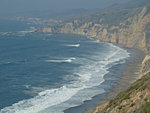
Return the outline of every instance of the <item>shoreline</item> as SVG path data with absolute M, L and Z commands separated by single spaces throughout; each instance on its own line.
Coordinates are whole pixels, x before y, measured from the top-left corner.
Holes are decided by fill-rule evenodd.
M 111 91 L 107 93 L 105 97 L 98 101 L 100 102 L 96 103 L 95 102 L 95 107 L 99 106 L 106 103 L 107 102 L 108 102 L 115 97 L 121 92 L 125 90 L 133 83 L 140 78 L 141 65 L 144 58 L 146 54 L 143 51 L 134 49 L 126 49 L 133 52 L 128 60 L 127 59 L 126 65 L 127 65 L 123 73 L 121 74 L 120 79 L 119 79 L 117 84 L 113 87 Z M 95 112 L 95 108 L 90 108 L 84 111 L 86 112 L 83 113 L 93 113 L 94 110 Z
M 116 96 L 117 96 L 117 94 L 126 89 L 141 76 L 138 75 L 140 74 L 141 64 L 145 56 L 145 54 L 144 52 L 140 50 L 127 48 L 125 47 L 121 47 L 122 48 L 126 50 L 130 53 L 130 57 L 128 59 L 127 58 L 125 63 L 123 63 L 121 69 L 120 68 L 118 72 L 115 72 L 116 76 L 118 77 L 116 83 L 109 87 L 111 88 L 108 88 L 107 86 L 106 92 L 102 94 L 97 95 L 92 98 L 92 100 L 83 101 L 85 102 L 81 105 L 74 107 L 68 109 L 63 112 L 66 113 L 93 113 L 96 107 L 105 103 L 109 101 Z M 109 78 L 111 71 L 114 71 L 115 66 L 109 69 L 110 73 L 105 75 L 105 79 Z M 106 80 L 103 84 L 102 86 L 108 85 Z M 118 44 L 119 48 L 120 46 Z

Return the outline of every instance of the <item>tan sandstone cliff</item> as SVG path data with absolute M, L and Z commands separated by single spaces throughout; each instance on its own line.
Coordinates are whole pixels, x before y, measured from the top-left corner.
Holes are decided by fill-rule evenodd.
M 80 18 L 72 20 L 68 20 L 68 21 L 61 24 L 49 27 L 40 28 L 39 31 L 42 32 L 56 33 L 71 34 L 75 34 L 84 35 L 100 39 L 102 41 L 117 43 L 124 45 L 131 48 L 141 48 L 139 49 L 146 51 L 144 52 L 148 52 L 150 47 L 150 5 L 147 6 L 133 9 L 127 9 L 116 11 L 110 11 L 98 14 L 91 15 L 87 16 L 84 16 Z
M 93 113 L 150 113 L 150 54 L 150 5 L 146 5 L 148 6 L 131 9 L 127 9 L 103 12 L 103 13 L 84 16 L 73 20 L 69 20 L 58 25 L 47 27 L 40 28 L 38 31 L 41 32 L 55 33 L 72 34 L 85 35 L 91 37 L 100 39 L 102 41 L 116 43 L 121 44 L 127 47 L 132 48 L 138 48 L 146 52 L 148 54 L 147 55 L 143 61 L 142 64 L 141 74 L 141 78 L 134 83 L 126 90 L 120 93 L 113 99 L 109 102 L 100 106 L 97 107 L 95 112 Z

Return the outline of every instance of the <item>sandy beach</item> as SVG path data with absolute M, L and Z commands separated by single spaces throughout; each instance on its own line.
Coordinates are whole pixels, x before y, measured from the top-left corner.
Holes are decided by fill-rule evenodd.
M 100 98 L 100 102 L 94 104 L 97 106 L 105 103 L 109 101 L 116 96 L 117 96 L 117 94 L 126 89 L 134 82 L 138 79 L 140 78 L 140 77 L 139 73 L 140 75 L 141 64 L 145 56 L 145 53 L 139 50 L 132 50 L 128 49 L 130 52 L 131 50 L 131 57 L 127 60 L 126 64 L 126 68 L 125 69 L 121 75 L 119 80 L 117 84 L 115 85 L 111 91 L 106 94 L 106 97 L 105 97 L 101 99 Z M 91 108 L 87 110 L 83 113 L 92 113 L 94 109 L 95 108 Z
M 107 102 L 113 98 L 120 92 L 126 89 L 141 76 L 139 76 L 142 60 L 144 59 L 145 55 L 145 53 L 139 50 L 125 48 L 130 54 L 130 58 L 128 58 L 124 64 L 120 65 L 113 66 L 109 71 L 111 73 L 118 68 L 118 66 L 120 67 L 118 71 L 113 73 L 118 77 L 118 80 L 113 83 L 108 79 L 110 79 L 112 75 L 110 74 L 106 74 L 104 78 L 105 80 L 104 84 L 103 82 L 101 86 L 102 88 L 103 86 L 106 92 L 106 93 L 101 94 L 96 96 L 91 99 L 93 100 L 85 101 L 83 105 L 71 108 L 66 110 L 65 113 L 93 113 L 94 109 L 95 111 L 95 106 L 97 106 L 105 103 L 106 102 Z M 108 85 L 109 84 L 111 85 Z

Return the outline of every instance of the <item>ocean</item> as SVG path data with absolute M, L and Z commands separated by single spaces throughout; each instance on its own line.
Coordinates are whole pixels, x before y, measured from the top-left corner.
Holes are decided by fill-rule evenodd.
M 0 21 L 1 24 L 0 29 L 0 113 L 63 113 L 67 109 L 84 104 L 84 101 L 91 100 L 95 96 L 106 92 L 106 90 L 100 87 L 103 82 L 105 82 L 104 76 L 111 72 L 108 71 L 112 67 L 119 64 L 124 64 L 126 60 L 130 55 L 126 50 L 119 47 L 115 45 L 108 43 L 101 42 L 98 40 L 89 37 L 76 35 L 53 34 L 39 33 L 30 31 L 31 25 L 24 23 L 26 22 L 10 21 Z M 118 78 L 113 77 L 112 82 Z

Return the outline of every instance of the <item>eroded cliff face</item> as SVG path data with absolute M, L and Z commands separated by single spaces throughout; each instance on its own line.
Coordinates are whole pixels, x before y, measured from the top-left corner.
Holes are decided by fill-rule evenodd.
M 99 39 L 102 41 L 121 44 L 127 47 L 132 48 L 138 48 L 148 53 L 142 63 L 141 76 L 141 78 L 134 83 L 126 90 L 122 92 L 116 97 L 109 102 L 100 106 L 97 107 L 95 112 L 93 113 L 150 113 L 150 54 L 150 5 L 148 6 L 142 7 L 134 9 L 128 9 L 116 11 L 110 11 L 98 14 L 88 15 L 90 16 L 84 16 L 80 18 L 72 20 L 67 21 L 61 24 L 49 27 L 40 28 L 38 32 L 60 33 L 67 34 L 73 34 L 84 35 L 95 38 Z
M 111 11 L 98 14 L 96 14 L 88 16 L 84 16 L 80 18 L 68 21 L 61 24 L 49 27 L 40 28 L 39 31 L 42 32 L 56 33 L 71 34 L 85 35 L 91 37 L 97 38 L 103 41 L 121 44 L 131 48 L 139 48 L 144 51 L 147 52 L 149 51 L 150 45 L 150 6 L 145 6 L 147 7 L 132 9 L 128 9 L 117 11 Z

